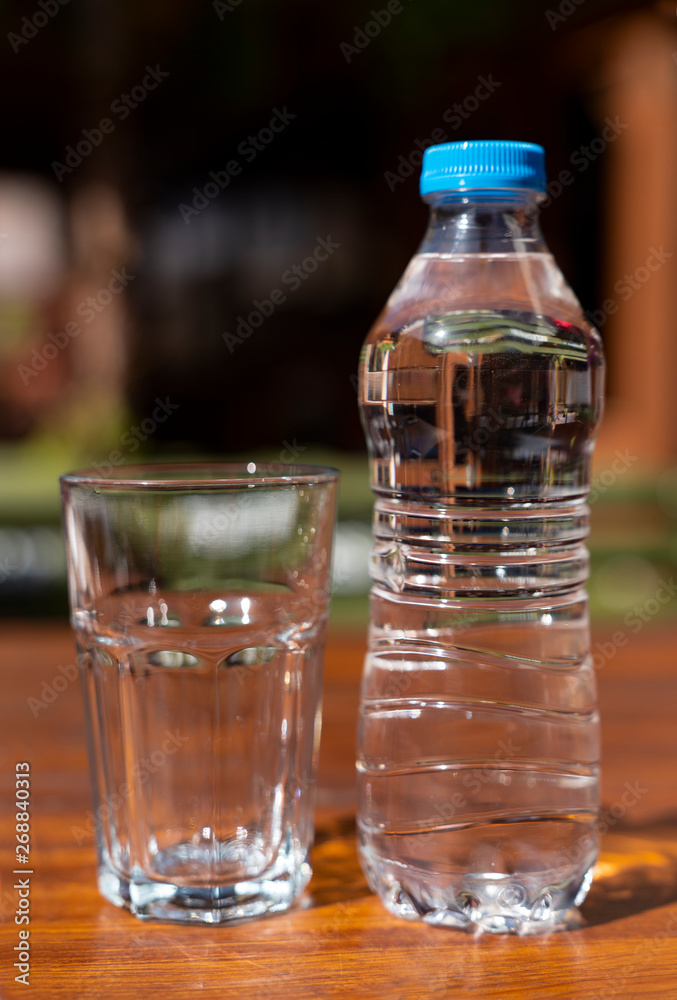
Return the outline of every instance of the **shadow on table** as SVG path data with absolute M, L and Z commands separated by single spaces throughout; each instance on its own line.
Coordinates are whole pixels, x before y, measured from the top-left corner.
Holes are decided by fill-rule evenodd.
M 353 900 L 368 895 L 370 891 L 360 867 L 356 850 L 356 826 L 354 816 L 336 818 L 317 827 L 312 861 L 313 877 L 311 885 L 312 905 L 321 906 Z
M 677 819 L 669 818 L 659 825 L 616 832 L 603 837 L 602 851 L 590 892 L 581 909 L 586 925 L 600 925 L 664 906 L 677 900 Z

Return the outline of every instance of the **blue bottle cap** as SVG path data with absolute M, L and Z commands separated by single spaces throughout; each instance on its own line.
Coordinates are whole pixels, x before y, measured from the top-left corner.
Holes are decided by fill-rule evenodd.
M 424 152 L 420 185 L 421 196 L 440 191 L 457 191 L 484 189 L 519 188 L 546 191 L 546 179 L 543 147 L 532 143 L 509 141 L 469 141 L 447 143 L 429 147 Z

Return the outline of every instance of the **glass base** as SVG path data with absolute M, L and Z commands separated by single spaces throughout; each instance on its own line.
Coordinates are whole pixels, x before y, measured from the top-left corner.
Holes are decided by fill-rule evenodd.
M 378 895 L 389 912 L 402 919 L 416 920 L 475 933 L 486 932 L 531 935 L 575 928 L 583 923 L 577 909 L 587 894 L 592 880 L 593 865 L 583 873 L 577 871 L 564 878 L 550 877 L 556 873 L 540 873 L 541 877 L 531 875 L 465 874 L 446 879 L 443 888 L 432 886 L 429 879 L 422 880 L 420 872 L 388 871 L 382 859 L 377 868 L 362 852 L 361 861 L 371 889 Z
M 312 873 L 310 865 L 303 859 L 292 865 L 292 857 L 278 858 L 278 863 L 259 877 L 226 884 L 208 885 L 178 885 L 171 881 L 149 878 L 141 873 L 124 874 L 117 871 L 104 859 L 99 865 L 98 880 L 99 891 L 110 902 L 129 911 L 140 919 L 154 919 L 183 923 L 219 924 L 250 919 L 287 910 L 308 885 Z

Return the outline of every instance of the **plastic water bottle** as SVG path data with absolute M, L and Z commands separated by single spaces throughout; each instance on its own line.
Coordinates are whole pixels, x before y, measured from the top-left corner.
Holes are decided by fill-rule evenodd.
M 586 895 L 598 851 L 599 730 L 586 598 L 588 513 L 586 504 L 594 439 L 602 408 L 603 364 L 601 342 L 544 243 L 537 219 L 545 183 L 543 148 L 519 142 L 468 142 L 429 147 L 422 162 L 421 193 L 431 210 L 426 236 L 365 342 L 360 363 L 360 404 L 375 496 L 370 632 L 362 683 L 358 745 L 360 857 L 370 885 L 394 915 L 455 927 L 524 933 L 566 922 Z

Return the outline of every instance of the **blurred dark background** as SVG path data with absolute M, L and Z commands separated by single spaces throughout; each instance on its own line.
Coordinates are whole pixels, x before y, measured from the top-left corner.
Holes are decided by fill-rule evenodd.
M 327 4 L 305 0 L 217 0 L 213 3 L 34 0 L 1 6 L 2 144 L 0 165 L 0 604 L 5 614 L 62 613 L 65 606 L 56 478 L 68 468 L 95 464 L 106 470 L 140 458 L 249 455 L 332 462 L 344 470 L 336 579 L 346 618 L 363 615 L 370 500 L 354 382 L 361 342 L 422 236 L 427 213 L 417 194 L 421 150 L 433 142 L 481 138 L 520 139 L 544 144 L 551 187 L 542 227 L 553 252 L 605 339 L 609 363 L 607 415 L 598 449 L 593 607 L 616 616 L 651 593 L 677 559 L 677 426 L 672 385 L 677 356 L 674 340 L 677 137 L 677 21 L 674 4 L 584 0 L 454 3 L 444 0 Z

